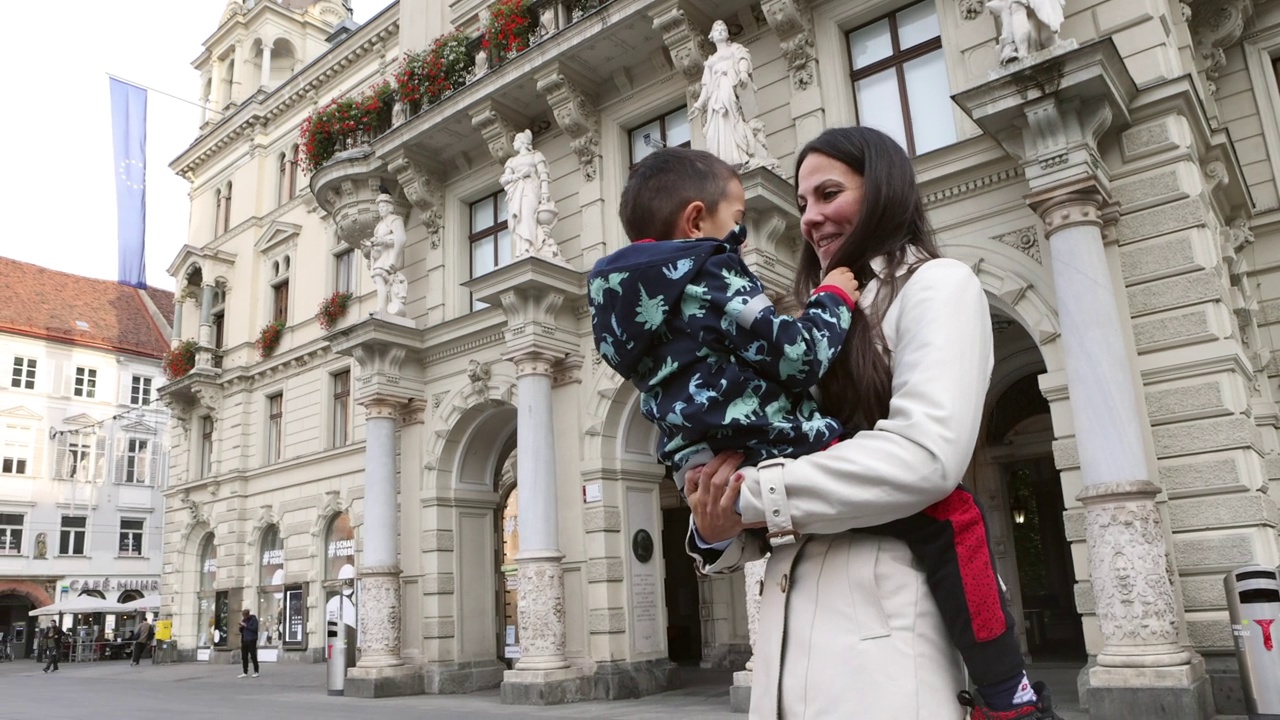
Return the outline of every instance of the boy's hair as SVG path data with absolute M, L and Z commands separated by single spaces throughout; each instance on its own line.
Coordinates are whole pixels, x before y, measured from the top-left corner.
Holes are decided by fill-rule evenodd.
M 684 148 L 664 148 L 651 153 L 632 167 L 621 197 L 619 214 L 625 231 L 632 243 L 644 239 L 672 240 L 681 213 L 693 202 L 702 202 L 709 213 L 713 213 L 726 196 L 729 182 L 738 180 L 738 175 L 730 165 L 709 152 Z

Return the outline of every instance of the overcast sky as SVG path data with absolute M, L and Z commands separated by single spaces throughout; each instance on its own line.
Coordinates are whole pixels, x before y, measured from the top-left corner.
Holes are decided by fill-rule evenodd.
M 117 280 L 117 240 L 108 73 L 193 101 L 198 101 L 199 78 L 191 63 L 202 51 L 202 42 L 214 32 L 227 0 L 132 0 L 125 4 L 85 0 L 63 3 L 19 2 L 7 4 L 11 17 L 6 42 L 10 59 L 2 73 L 7 96 L 0 119 L 7 190 L 1 194 L 5 227 L 0 233 L 0 255 L 72 273 Z M 187 238 L 189 212 L 188 183 L 175 175 L 167 165 L 196 139 L 200 108 L 154 92 L 148 92 L 146 266 L 148 283 L 172 291 L 174 282 L 165 271 Z M 362 23 L 390 4 L 390 0 L 353 0 L 355 19 Z

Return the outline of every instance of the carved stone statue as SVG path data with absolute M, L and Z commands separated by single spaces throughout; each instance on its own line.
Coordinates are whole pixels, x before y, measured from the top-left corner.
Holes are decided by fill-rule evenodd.
M 473 78 L 477 78 L 482 76 L 488 72 L 489 68 L 489 57 L 488 50 L 483 49 L 476 53 L 473 72 Z
M 1027 58 L 1038 51 L 1056 47 L 1060 42 L 1059 33 L 1064 17 L 1065 0 L 986 0 L 985 9 L 996 18 L 1001 65 Z
M 362 252 L 368 261 L 371 275 L 377 291 L 378 312 L 403 317 L 405 313 L 405 304 L 407 297 L 407 280 L 401 272 L 406 236 L 403 218 L 393 212 L 394 206 L 391 196 L 385 193 L 378 196 L 377 205 L 380 219 L 371 238 L 362 242 Z
M 558 261 L 561 257 L 551 232 L 559 215 L 551 196 L 549 167 L 544 155 L 533 148 L 531 130 L 525 130 L 515 135 L 512 144 L 516 154 L 506 161 L 500 181 L 505 190 L 508 210 L 508 224 L 514 245 L 514 258 L 534 255 Z
M 760 142 L 749 121 L 754 118 L 755 106 L 752 57 L 744 46 L 730 40 L 728 26 L 718 19 L 713 25 L 709 37 L 718 49 L 704 63 L 700 94 L 689 114 L 691 119 L 703 116 L 702 128 L 708 151 L 743 172 L 761 166 L 776 166 L 776 161 L 769 160 L 767 150 Z
M 36 537 L 36 544 L 35 559 L 47 559 L 47 535 L 43 532 L 39 532 Z

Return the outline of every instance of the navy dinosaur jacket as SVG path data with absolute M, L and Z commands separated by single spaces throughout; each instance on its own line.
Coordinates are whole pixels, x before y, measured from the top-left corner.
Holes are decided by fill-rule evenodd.
M 723 240 L 709 239 L 636 242 L 597 261 L 589 279 L 589 302 L 596 347 L 602 358 L 641 392 L 641 413 L 661 430 L 658 457 L 677 471 L 677 482 L 683 490 L 683 468 L 708 461 L 716 452 L 728 449 L 744 450 L 747 465 L 776 457 L 795 457 L 825 448 L 841 436 L 843 429 L 837 420 L 820 414 L 810 393 L 845 340 L 852 320 L 853 301 L 840 287 L 817 287 L 799 318 L 778 313 L 738 252 L 746 234 L 742 227 Z

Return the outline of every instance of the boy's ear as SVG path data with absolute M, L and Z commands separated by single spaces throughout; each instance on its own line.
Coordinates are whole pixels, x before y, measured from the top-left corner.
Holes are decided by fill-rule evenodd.
M 701 228 L 706 216 L 706 205 L 700 201 L 693 201 L 680 214 L 677 224 L 675 238 L 697 238 L 702 236 Z

